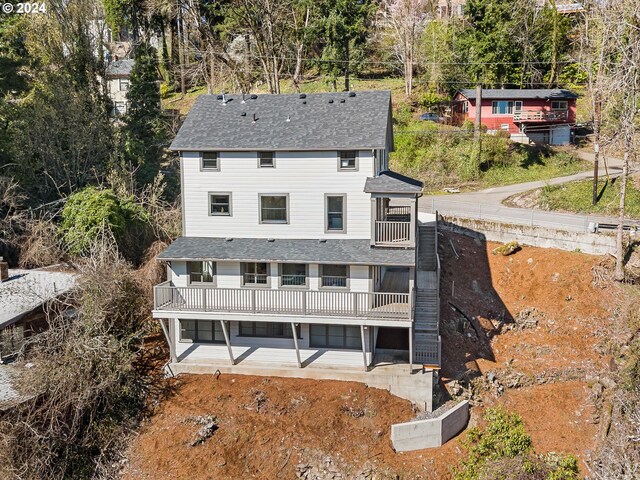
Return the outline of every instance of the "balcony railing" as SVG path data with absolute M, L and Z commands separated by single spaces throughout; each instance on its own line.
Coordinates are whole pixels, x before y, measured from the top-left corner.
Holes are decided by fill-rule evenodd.
M 522 110 L 513 112 L 513 118 L 514 122 L 523 121 L 566 121 L 568 117 L 568 111 L 564 110 L 555 111 L 533 110 Z
M 411 222 L 399 221 L 375 221 L 375 245 L 382 246 L 411 246 L 410 236 Z
M 282 274 L 281 277 L 281 284 L 284 286 L 305 286 L 307 279 L 306 275 L 294 275 Z
M 324 276 L 324 274 L 321 278 L 321 285 L 324 287 L 347 287 L 347 277 L 343 276 Z
M 264 314 L 279 314 L 322 317 L 331 316 L 378 319 L 383 320 L 412 320 L 409 293 L 384 293 L 294 290 L 281 290 L 258 288 L 247 289 L 237 288 L 189 287 L 177 287 L 166 282 L 154 287 L 154 302 L 155 310 L 164 311 L 186 311 Z
M 245 273 L 243 277 L 245 285 L 266 285 L 268 282 L 268 274 L 263 274 Z

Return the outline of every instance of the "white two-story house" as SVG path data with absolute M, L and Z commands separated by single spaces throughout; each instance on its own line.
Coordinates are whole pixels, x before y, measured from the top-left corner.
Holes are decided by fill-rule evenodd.
M 111 116 L 115 118 L 120 117 L 127 114 L 129 103 L 127 95 L 130 87 L 130 78 L 134 63 L 134 59 L 124 59 L 122 60 L 115 60 L 107 65 L 106 70 L 107 93 L 112 103 L 112 107 Z
M 154 318 L 159 318 L 169 344 L 173 372 L 224 372 L 353 380 L 387 388 L 430 409 L 432 370 L 439 368 L 440 354 L 438 330 L 438 261 L 436 253 L 436 224 L 433 217 L 418 218 L 417 202 L 422 190 L 422 183 L 388 170 L 389 152 L 393 150 L 391 100 L 389 91 L 277 95 L 204 95 L 198 98 L 170 148 L 180 153 L 184 233 L 157 257 L 167 264 L 168 280 L 155 288 Z

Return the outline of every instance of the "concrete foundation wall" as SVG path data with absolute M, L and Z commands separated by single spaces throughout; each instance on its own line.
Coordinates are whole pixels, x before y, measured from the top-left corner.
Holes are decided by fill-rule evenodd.
M 469 406 L 468 401 L 464 401 L 436 418 L 392 425 L 391 430 L 391 437 L 393 448 L 397 451 L 410 451 L 422 449 L 439 447 L 458 434 L 465 428 L 469 419 Z
M 429 371 L 400 374 L 377 373 L 375 368 L 369 372 L 332 368 L 314 368 L 310 367 L 302 368 L 292 368 L 272 366 L 260 366 L 226 365 L 222 362 L 213 364 L 181 363 L 173 363 L 168 366 L 172 374 L 176 375 L 182 373 L 205 374 L 214 374 L 217 370 L 224 374 L 236 374 L 311 379 L 349 381 L 364 383 L 369 387 L 383 389 L 396 396 L 413 402 L 420 411 L 431 411 L 432 405 L 433 372 Z
M 546 227 L 529 226 L 473 219 L 468 219 L 452 216 L 442 216 L 443 221 L 439 224 L 441 228 L 474 237 L 482 237 L 489 241 L 505 242 L 516 241 L 521 244 L 545 248 L 555 248 L 570 251 L 578 250 L 588 254 L 603 255 L 615 252 L 615 233 L 584 233 L 559 230 Z

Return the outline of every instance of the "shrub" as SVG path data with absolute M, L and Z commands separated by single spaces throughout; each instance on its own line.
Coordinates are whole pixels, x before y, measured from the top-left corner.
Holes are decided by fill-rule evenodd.
M 488 423 L 484 429 L 476 428 L 470 429 L 463 444 L 467 450 L 467 457 L 461 461 L 461 466 L 454 471 L 454 480 L 492 480 L 496 478 L 521 480 L 545 478 L 551 480 L 578 480 L 577 460 L 572 456 L 555 455 L 539 456 L 533 452 L 531 438 L 526 432 L 522 419 L 519 415 L 505 411 L 501 408 L 491 408 L 486 411 L 485 418 Z
M 74 254 L 84 254 L 100 232 L 106 230 L 111 231 L 120 245 L 126 241 L 127 234 L 131 234 L 133 230 L 138 230 L 148 222 L 148 215 L 142 208 L 135 204 L 133 198 L 120 198 L 110 189 L 101 190 L 94 187 L 88 187 L 70 196 L 62 212 L 62 219 L 59 231 L 70 252 Z

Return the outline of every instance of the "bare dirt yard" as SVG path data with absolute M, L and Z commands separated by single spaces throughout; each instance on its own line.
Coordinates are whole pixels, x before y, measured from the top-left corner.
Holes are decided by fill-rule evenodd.
M 469 398 L 473 406 L 471 424 L 477 424 L 485 407 L 501 404 L 522 416 L 537 452 L 566 452 L 579 456 L 582 474 L 588 474 L 584 461 L 595 445 L 601 425 L 597 404 L 598 391 L 593 379 L 605 375 L 609 365 L 607 342 L 616 305 L 617 288 L 599 273 L 602 258 L 577 253 L 527 247 L 507 257 L 490 253 L 498 244 L 444 232 L 438 237 L 442 262 L 441 300 L 443 352 L 442 388 L 438 399 Z M 458 437 L 441 448 L 401 454 L 393 452 L 389 438 L 390 424 L 406 421 L 416 415 L 409 402 L 357 383 L 226 375 L 184 376 L 176 380 L 175 394 L 161 403 L 130 444 L 124 479 L 357 478 L 446 479 L 465 452 Z

